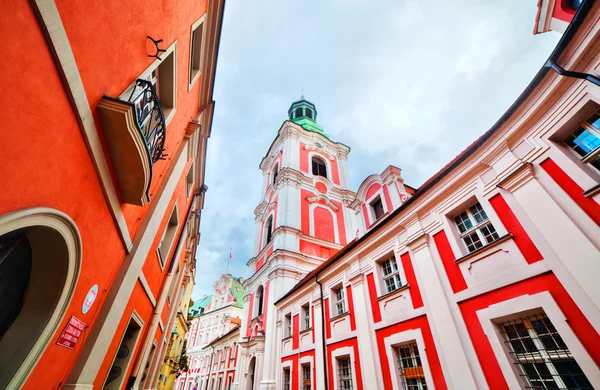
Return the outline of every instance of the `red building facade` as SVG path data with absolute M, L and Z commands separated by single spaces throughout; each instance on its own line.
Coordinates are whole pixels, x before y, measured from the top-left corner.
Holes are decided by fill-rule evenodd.
M 260 166 L 265 176 L 265 199 L 257 209 L 257 255 L 247 263 L 254 273 L 246 283 L 247 295 L 240 342 L 239 370 L 232 389 L 509 389 L 546 388 L 591 389 L 600 387 L 600 290 L 597 286 L 600 270 L 600 83 L 599 75 L 600 5 L 583 2 L 545 66 L 504 116 L 487 132 L 416 190 L 404 184 L 399 169 L 391 165 L 379 175 L 369 176 L 355 193 L 350 190 L 344 158 L 350 149 L 332 141 L 316 123 L 316 107 L 303 99 L 293 104 L 286 120 Z
M 93 389 L 154 388 L 181 296 L 195 275 L 195 252 L 205 191 L 204 170 L 206 149 L 214 106 L 212 94 L 224 1 L 149 2 L 125 4 L 114 0 L 95 4 L 69 1 L 34 0 L 5 3 L 0 28 L 5 36 L 19 37 L 8 44 L 0 62 L 5 77 L 0 101 L 7 107 L 2 133 L 0 176 L 8 189 L 0 194 L 0 246 L 3 313 L 8 313 L 3 320 L 0 341 L 0 387 L 32 389 Z

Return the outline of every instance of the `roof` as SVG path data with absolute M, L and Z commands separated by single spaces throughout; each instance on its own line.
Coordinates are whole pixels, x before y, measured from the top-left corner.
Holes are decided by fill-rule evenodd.
M 243 287 L 243 284 L 240 278 L 233 278 L 232 281 L 231 294 L 234 298 L 236 303 L 236 306 L 243 307 L 244 303 L 243 299 L 245 295 L 245 291 Z
M 205 296 L 201 299 L 193 304 L 188 310 L 188 312 L 193 314 L 193 312 L 198 313 L 199 313 L 209 305 L 212 299 L 212 295 L 208 295 L 210 296 Z
M 392 219 L 400 214 L 451 172 L 475 152 L 493 135 L 498 131 L 501 127 L 516 111 L 521 105 L 532 93 L 550 70 L 550 66 L 563 52 L 583 21 L 594 0 L 585 0 L 581 6 L 559 42 L 545 63 L 530 83 L 517 99 L 494 125 L 447 164 L 439 171 L 421 185 L 412 197 L 391 213 L 381 222 L 368 231 L 361 237 L 352 241 L 304 277 L 287 293 L 274 303 L 276 304 L 284 300 L 298 290 L 312 279 L 317 277 L 318 273 L 332 265 L 340 258 L 366 240 L 379 230 L 390 223 Z

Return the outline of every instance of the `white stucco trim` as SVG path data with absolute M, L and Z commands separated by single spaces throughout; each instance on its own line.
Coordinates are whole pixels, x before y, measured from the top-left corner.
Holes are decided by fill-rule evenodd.
M 311 386 L 310 384 L 311 389 L 315 389 L 315 369 L 314 371 L 315 365 L 314 360 L 312 355 L 308 355 L 303 357 L 298 360 L 298 371 L 297 375 L 298 379 L 299 389 L 303 389 L 303 372 L 302 365 L 310 365 L 311 381 Z
M 527 312 L 543 310 L 554 326 L 568 347 L 571 353 L 587 377 L 595 388 L 600 388 L 600 375 L 598 375 L 598 368 L 568 324 L 567 319 L 549 292 L 546 291 L 531 295 L 525 295 L 495 304 L 478 311 L 477 315 L 485 333 L 488 338 L 501 369 L 510 388 L 524 388 L 525 384 L 522 380 L 518 369 L 511 361 L 508 348 L 502 341 L 503 337 L 497 324 L 517 316 L 527 314 Z
M 318 203 L 313 203 L 309 205 L 309 235 L 315 237 L 315 223 L 314 212 L 317 207 L 322 208 L 329 212 L 332 216 L 333 220 L 334 234 L 335 243 L 340 245 L 339 231 L 337 217 L 335 212 L 328 207 Z
M 376 218 L 372 205 L 371 207 L 371 202 L 375 200 L 379 196 L 384 210 L 384 214 L 390 212 L 387 203 L 384 192 L 384 188 L 382 183 L 379 183 L 381 185 L 380 189 L 376 192 L 369 198 L 365 200 L 365 205 L 366 205 L 369 222 L 371 226 L 379 220 Z M 378 182 L 372 184 L 374 185 L 378 183 Z
M 413 341 L 416 342 L 420 357 L 428 389 L 432 389 L 435 390 L 435 386 L 428 361 L 426 354 L 426 349 L 421 329 L 413 329 L 394 334 L 384 338 L 385 350 L 387 356 L 390 369 L 390 373 L 394 390 L 402 390 L 403 388 L 399 382 L 397 374 L 395 375 L 399 370 L 398 363 L 393 348 Z
M 349 357 L 351 366 L 352 374 L 352 380 L 353 388 L 358 388 L 356 375 L 357 373 L 356 362 L 354 353 L 354 349 L 351 345 L 347 347 L 343 347 L 336 349 L 331 352 L 332 365 L 332 369 L 334 388 L 338 387 L 339 380 L 338 375 L 338 364 L 337 359 L 341 357 Z

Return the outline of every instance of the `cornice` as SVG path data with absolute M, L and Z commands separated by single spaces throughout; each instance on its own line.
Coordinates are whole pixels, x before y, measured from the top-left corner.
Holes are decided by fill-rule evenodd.
M 525 163 L 510 173 L 497 184 L 498 187 L 511 192 L 514 192 L 526 184 L 530 181 L 535 178 L 535 174 L 533 166 L 531 163 Z
M 423 231 L 420 231 L 419 234 L 415 237 L 410 239 L 410 241 L 406 243 L 407 247 L 414 252 L 416 252 L 427 247 L 429 242 L 429 235 Z
M 317 203 L 321 201 L 322 201 L 329 207 L 336 212 L 341 208 L 337 206 L 325 195 L 323 194 L 319 194 L 311 197 L 306 197 L 306 199 L 310 204 Z

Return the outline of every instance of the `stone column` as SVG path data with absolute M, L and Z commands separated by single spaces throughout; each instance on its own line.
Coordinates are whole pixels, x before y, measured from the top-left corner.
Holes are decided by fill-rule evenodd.
M 429 245 L 429 235 L 422 232 L 418 236 L 410 241 L 407 245 L 410 249 L 415 270 L 426 305 L 428 319 L 431 327 L 444 374 L 449 389 L 464 390 L 471 389 L 476 390 L 478 389 L 474 374 L 468 363 L 468 359 L 449 306 L 455 303 L 448 301 L 443 289 L 442 281 L 437 272 Z

